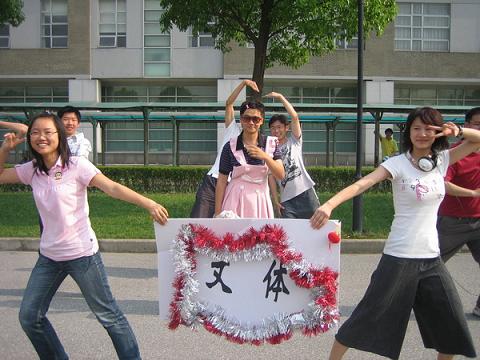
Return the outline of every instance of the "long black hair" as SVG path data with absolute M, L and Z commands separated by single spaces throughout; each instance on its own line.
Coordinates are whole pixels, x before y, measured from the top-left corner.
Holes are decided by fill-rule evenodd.
M 43 112 L 34 116 L 29 125 L 27 135 L 27 142 L 34 159 L 33 164 L 35 168 L 48 175 L 48 169 L 44 162 L 43 158 L 39 153 L 34 150 L 31 144 L 31 138 L 30 133 L 33 126 L 36 121 L 40 118 L 47 118 L 52 119 L 56 129 L 58 136 L 59 140 L 58 151 L 61 159 L 62 167 L 68 167 L 71 155 L 70 150 L 68 144 L 64 126 L 62 122 L 58 116 L 49 112 Z
M 403 135 L 403 147 L 404 151 L 411 151 L 413 147 L 410 136 L 410 132 L 413 121 L 418 118 L 422 122 L 427 125 L 439 126 L 440 128 L 444 122 L 441 113 L 437 110 L 430 107 L 424 107 L 422 108 L 418 108 L 410 112 L 408 116 L 405 128 Z M 449 145 L 447 137 L 443 136 L 442 137 L 436 138 L 431 147 L 432 152 L 435 154 L 442 150 L 448 149 Z

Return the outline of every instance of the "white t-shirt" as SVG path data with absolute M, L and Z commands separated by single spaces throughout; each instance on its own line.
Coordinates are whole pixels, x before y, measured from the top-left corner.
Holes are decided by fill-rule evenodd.
M 431 172 L 424 172 L 414 167 L 410 161 L 404 153 L 390 158 L 381 164 L 391 175 L 395 216 L 385 245 L 384 254 L 405 258 L 431 258 L 438 257 L 440 253 L 436 226 L 438 209 L 445 195 L 444 177 L 447 171 L 449 162 L 449 150 L 439 152 L 437 159 L 437 165 Z
M 285 176 L 282 180 L 276 181 L 280 188 L 281 200 L 282 203 L 291 199 L 299 195 L 314 186 L 315 184 L 307 172 L 303 162 L 302 151 L 302 143 L 303 145 L 302 137 L 299 139 L 295 138 L 292 134 L 289 134 L 285 143 L 279 146 L 279 150 L 282 155 L 282 160 L 285 170 Z
M 216 159 L 214 164 L 207 174 L 208 175 L 213 177 L 218 178 L 221 153 L 224 146 L 231 138 L 238 137 L 242 130 L 240 125 L 234 119 L 225 130 L 223 138 L 217 149 L 217 154 Z
M 67 138 L 67 140 L 72 156 L 80 156 L 85 158 L 88 159 L 89 154 L 92 150 L 91 144 L 90 144 L 89 140 L 85 137 L 83 133 L 77 133 Z

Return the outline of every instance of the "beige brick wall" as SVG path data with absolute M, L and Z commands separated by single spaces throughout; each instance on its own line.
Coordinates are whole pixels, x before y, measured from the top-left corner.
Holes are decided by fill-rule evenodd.
M 69 29 L 68 48 L 62 49 L 0 49 L 0 75 L 7 75 L 11 76 L 20 75 L 39 76 L 43 75 L 54 76 L 60 76 L 64 75 L 70 77 L 78 75 L 88 75 L 90 72 L 90 0 L 68 0 L 68 13 Z M 32 36 L 40 36 L 40 29 L 31 29 Z
M 394 28 L 391 24 L 385 31 L 382 37 L 378 38 L 374 36 L 367 40 L 364 55 L 364 76 L 374 76 L 391 78 L 406 77 L 435 78 L 443 78 L 480 79 L 480 53 L 451 53 L 429 52 L 394 51 Z M 322 57 L 312 57 L 309 63 L 297 70 L 281 66 L 276 66 L 267 70 L 266 75 L 299 76 L 339 76 L 356 77 L 357 71 L 357 50 L 339 50 Z M 251 75 L 253 68 L 253 49 L 241 48 L 234 46 L 232 51 L 224 56 L 224 75 Z

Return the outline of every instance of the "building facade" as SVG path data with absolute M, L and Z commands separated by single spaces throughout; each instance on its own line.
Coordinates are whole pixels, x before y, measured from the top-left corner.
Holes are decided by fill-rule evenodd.
M 231 52 L 224 54 L 214 48 L 214 41 L 209 34 L 181 32 L 176 29 L 164 34 L 160 30 L 158 21 L 162 13 L 158 0 L 24 0 L 25 21 L 18 27 L 5 26 L 0 29 L 0 103 L 88 101 L 97 102 L 163 102 L 168 103 L 224 101 L 241 79 L 252 77 L 254 48 L 233 46 Z M 480 0 L 397 0 L 398 12 L 395 22 L 389 25 L 381 37 L 373 36 L 366 40 L 364 58 L 365 102 L 390 104 L 480 106 Z M 295 104 L 356 103 L 357 54 L 355 41 L 348 43 L 339 40 L 337 50 L 327 56 L 311 58 L 310 62 L 297 70 L 276 65 L 266 71 L 264 92 L 275 91 L 282 92 Z M 106 154 L 105 163 L 141 163 L 143 148 L 143 124 L 139 121 L 110 122 L 103 130 L 104 141 L 98 143 L 99 152 Z M 217 148 L 217 139 L 221 134 L 221 125 L 197 121 L 185 124 L 180 134 L 181 163 L 209 163 L 213 161 Z M 325 151 L 325 124 L 305 123 L 304 128 L 305 154 L 309 165 L 322 164 Z M 171 124 L 154 121 L 150 126 L 151 163 L 169 162 L 164 155 L 171 151 Z M 355 160 L 355 125 L 345 123 L 337 127 L 337 164 L 353 164 Z M 373 126 L 365 125 L 365 158 L 367 163 L 372 163 L 374 143 Z M 84 125 L 86 136 L 91 137 L 92 128 Z

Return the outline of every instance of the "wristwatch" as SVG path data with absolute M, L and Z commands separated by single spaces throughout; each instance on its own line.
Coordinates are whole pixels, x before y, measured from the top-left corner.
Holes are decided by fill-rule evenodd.
M 463 127 L 460 125 L 456 125 L 459 130 L 458 134 L 455 136 L 458 138 L 462 138 L 463 136 Z

